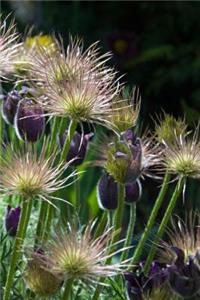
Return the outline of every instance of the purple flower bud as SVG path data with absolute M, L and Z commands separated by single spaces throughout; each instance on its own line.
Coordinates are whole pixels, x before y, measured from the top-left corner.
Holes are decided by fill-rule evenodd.
M 114 210 L 117 208 L 118 204 L 118 195 L 117 184 L 111 176 L 106 173 L 100 178 L 100 179 L 98 183 L 97 190 L 97 196 L 99 205 L 101 209 Z
M 3 101 L 2 110 L 2 115 L 4 119 L 8 124 L 12 124 L 12 126 L 14 122 L 14 118 L 17 110 L 17 106 L 19 102 L 21 99 L 21 97 L 18 91 L 14 90 L 10 92 L 5 97 Z
M 132 141 L 129 145 L 132 155 L 132 157 L 130 165 L 127 171 L 125 181 L 126 183 L 133 182 L 140 176 L 141 172 L 141 168 L 142 150 L 141 143 L 139 138 L 137 138 L 133 144 Z
M 131 204 L 140 200 L 141 195 L 142 191 L 141 183 L 138 180 L 132 183 L 128 184 L 125 185 L 125 200 L 126 204 Z
M 21 100 L 19 104 L 18 105 L 17 112 L 15 116 L 15 127 L 18 137 L 29 142 L 34 142 L 38 140 L 36 139 L 39 139 L 43 132 L 45 128 L 45 119 L 44 114 L 42 108 L 35 104 L 32 100 L 26 98 L 22 100 Z
M 87 150 L 88 142 L 91 138 L 93 135 L 93 133 L 82 135 L 77 132 L 75 132 L 74 136 L 71 142 L 69 151 L 67 155 L 67 162 L 70 162 L 68 161 L 73 160 L 71 164 L 71 165 L 76 166 L 80 165 L 84 160 L 86 155 Z M 65 140 L 67 136 L 67 132 L 65 132 L 65 134 L 59 139 L 60 143 L 60 146 L 63 147 L 64 145 Z
M 15 236 L 16 234 L 19 221 L 21 209 L 20 207 L 14 208 L 13 208 L 9 205 L 8 204 L 7 209 L 5 221 L 5 225 L 7 233 L 11 236 Z

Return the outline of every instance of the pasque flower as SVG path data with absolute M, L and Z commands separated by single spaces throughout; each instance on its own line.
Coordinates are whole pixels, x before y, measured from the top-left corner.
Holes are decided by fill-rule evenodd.
M 118 206 L 118 192 L 117 183 L 109 174 L 105 173 L 106 174 L 103 174 L 98 183 L 97 188 L 97 197 L 100 208 L 108 210 L 113 210 L 117 208 Z
M 5 96 L 4 97 L 2 105 L 2 115 L 5 121 L 9 124 L 14 124 L 14 119 L 17 109 L 18 104 L 19 102 L 22 98 L 20 94 L 17 90 L 13 90 L 10 92 Z
M 44 131 L 45 127 L 45 120 L 44 113 L 42 109 L 39 105 L 34 103 L 30 98 L 23 98 L 18 104 L 16 113 L 15 118 L 15 129 L 17 134 L 19 138 L 30 142 L 34 142 L 38 140 L 40 138 Z
M 5 226 L 7 233 L 11 236 L 15 236 L 17 231 L 20 216 L 20 212 L 21 210 L 20 206 L 13 208 L 9 205 L 8 204 L 5 220 Z
M 67 162 L 72 161 L 71 164 L 72 165 L 76 166 L 81 164 L 84 161 L 86 154 L 89 140 L 92 138 L 93 134 L 94 133 L 84 134 L 80 134 L 80 133 L 76 131 L 70 144 L 70 147 L 67 156 L 66 160 Z M 65 134 L 59 138 L 59 140 L 61 148 L 63 147 L 65 140 L 67 137 L 67 132 L 65 132 Z
M 154 176 L 154 174 L 151 174 L 150 170 L 155 170 L 161 163 L 161 151 L 159 147 L 153 143 L 152 138 L 139 138 L 129 129 L 123 133 L 120 140 L 111 137 L 111 142 L 104 143 L 98 150 L 99 154 L 99 160 L 95 162 L 98 165 L 104 167 L 108 174 L 112 176 L 117 182 L 126 184 L 134 182 L 140 177 L 143 177 L 143 175 Z

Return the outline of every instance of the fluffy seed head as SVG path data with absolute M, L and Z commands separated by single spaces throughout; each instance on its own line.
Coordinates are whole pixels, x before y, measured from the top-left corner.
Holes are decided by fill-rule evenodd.
M 140 108 L 141 99 L 140 94 L 138 87 L 135 87 L 130 95 L 129 95 L 124 91 L 126 90 L 122 90 L 121 95 L 117 95 L 113 102 L 113 111 L 110 117 L 111 122 L 111 126 L 118 132 L 121 133 L 135 126 L 138 119 Z
M 164 151 L 164 168 L 170 172 L 178 176 L 187 177 L 200 178 L 200 142 L 198 136 L 199 129 L 196 129 L 192 137 L 188 136 L 188 134 L 177 136 L 173 144 L 166 144 L 166 147 Z
M 184 257 L 186 264 L 189 260 L 189 257 L 194 257 L 200 248 L 200 215 L 197 213 L 191 212 L 185 217 L 185 221 L 181 219 L 177 216 L 172 219 L 172 228 L 167 230 L 168 237 L 167 242 L 163 242 L 160 249 L 159 254 L 160 260 L 169 264 L 173 262 L 176 258 L 176 252 L 172 249 L 179 249 L 184 252 Z
M 105 266 L 105 262 L 108 257 L 112 257 L 115 253 L 108 254 L 108 250 L 107 243 L 110 238 L 110 230 L 106 232 L 101 236 L 95 239 L 92 238 L 91 228 L 91 224 L 89 224 L 82 233 L 70 227 L 68 232 L 61 232 L 51 241 L 47 245 L 45 251 L 47 258 L 48 262 L 48 266 L 52 273 L 59 276 L 65 280 L 67 280 L 70 278 L 87 281 L 91 283 L 97 281 L 98 277 L 102 277 L 113 276 L 118 274 L 122 271 L 125 266 L 123 262 L 118 264 L 106 265 Z
M 71 41 L 65 53 L 63 46 L 58 46 L 59 50 L 52 56 L 43 48 L 35 58 L 30 71 L 31 77 L 34 78 L 33 85 L 41 96 L 36 95 L 35 99 L 43 108 L 47 114 L 62 117 L 69 117 L 79 122 L 84 121 L 100 123 L 110 123 L 109 117 L 112 112 L 113 97 L 118 93 L 119 86 L 115 84 L 115 72 L 105 66 L 105 62 L 109 57 L 108 53 L 99 57 L 99 50 L 94 44 L 84 52 L 83 47 L 81 42 Z
M 18 35 L 14 21 L 9 22 L 11 23 L 7 27 L 7 24 L 8 18 L 4 20 L 0 19 L 0 78 L 6 78 L 8 74 L 12 73 L 14 70 L 14 65 L 17 59 L 19 49 L 20 45 L 18 42 L 19 35 Z
M 53 198 L 52 193 L 66 186 L 67 181 L 73 174 L 69 175 L 67 178 L 61 179 L 61 176 L 66 168 L 66 166 L 60 165 L 54 166 L 56 155 L 56 151 L 48 158 L 46 158 L 46 148 L 44 145 L 40 151 L 40 155 L 33 145 L 25 145 L 23 150 L 17 152 L 11 147 L 7 146 L 4 152 L 4 157 L 1 158 L 0 171 L 0 192 L 4 195 L 20 195 L 26 198 L 33 197 L 48 201 Z
M 161 143 L 173 144 L 175 141 L 177 136 L 183 135 L 185 131 L 187 126 L 184 120 L 175 118 L 171 115 L 164 113 L 164 115 L 161 119 L 161 117 L 158 117 L 158 121 L 155 122 L 155 136 L 158 142 Z
M 50 296 L 54 294 L 61 288 L 62 282 L 59 278 L 55 276 L 51 273 L 45 269 L 46 263 L 42 255 L 41 255 L 37 253 L 33 253 L 31 258 L 28 261 L 25 272 L 24 277 L 26 283 L 30 290 L 34 292 L 37 295 L 41 296 L 46 297 Z

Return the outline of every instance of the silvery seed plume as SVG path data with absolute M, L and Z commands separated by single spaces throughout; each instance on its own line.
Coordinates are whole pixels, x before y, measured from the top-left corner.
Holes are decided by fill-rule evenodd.
M 56 234 L 56 235 L 52 240 L 48 242 L 45 248 L 45 255 L 47 262 L 47 269 L 64 280 L 72 279 L 77 280 L 82 280 L 92 284 L 97 282 L 99 277 L 108 277 L 120 274 L 127 266 L 128 260 L 120 263 L 106 264 L 107 259 L 124 250 L 124 248 L 113 253 L 108 245 L 108 242 L 111 237 L 111 228 L 95 239 L 92 236 L 92 227 L 91 222 L 89 225 L 80 231 L 70 226 L 68 227 L 68 231 L 62 231 Z
M 14 71 L 14 65 L 17 59 L 19 49 L 20 45 L 18 42 L 19 36 L 16 30 L 16 26 L 14 21 L 12 20 L 9 25 L 7 25 L 8 19 L 8 17 L 4 20 L 3 21 L 1 15 L 0 18 L 0 78 L 2 78 L 7 79 L 8 75 Z
M 26 199 L 31 197 L 40 200 L 50 202 L 53 206 L 53 199 L 58 199 L 53 196 L 54 192 L 65 187 L 70 183 L 70 179 L 74 176 L 73 172 L 66 177 L 62 177 L 63 173 L 67 168 L 69 164 L 64 165 L 62 164 L 55 164 L 55 161 L 57 154 L 56 150 L 52 152 L 51 156 L 47 157 L 47 148 L 44 143 L 39 153 L 35 146 L 26 144 L 23 149 L 17 151 L 11 146 L 6 146 L 4 150 L 4 155 L 1 159 L 0 168 L 0 192 L 3 196 L 14 195 L 20 195 Z

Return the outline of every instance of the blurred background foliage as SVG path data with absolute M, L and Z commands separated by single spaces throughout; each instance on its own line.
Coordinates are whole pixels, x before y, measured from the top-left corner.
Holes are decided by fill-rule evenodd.
M 50 1 L 22 1 L 18 0 L 10 1 L 1 1 L 1 10 L 4 16 L 13 11 L 18 25 L 18 29 L 22 32 L 26 31 L 30 26 L 34 25 L 34 32 L 53 33 L 60 33 L 67 43 L 69 33 L 83 37 L 86 47 L 98 39 L 103 51 L 110 51 L 114 54 L 111 63 L 115 65 L 120 75 L 125 74 L 123 79 L 130 87 L 136 84 L 140 86 L 142 95 L 142 101 L 141 122 L 146 126 L 153 126 L 152 117 L 164 110 L 176 116 L 185 116 L 186 120 L 191 126 L 199 121 L 200 111 L 200 3 L 196 2 L 168 1 L 163 2 L 151 1 Z M 161 182 L 146 180 L 143 184 L 143 195 L 142 200 L 138 206 L 138 213 L 141 217 L 141 224 L 137 223 L 138 231 L 142 228 L 147 219 Z M 96 215 L 98 211 L 96 200 L 96 188 L 93 183 L 98 180 L 100 172 L 95 173 L 91 168 L 82 181 L 83 191 L 83 197 L 87 197 L 91 210 L 91 216 Z M 193 183 L 186 189 L 186 208 L 199 206 L 199 184 Z M 182 212 L 183 201 L 179 201 L 180 215 Z

